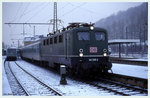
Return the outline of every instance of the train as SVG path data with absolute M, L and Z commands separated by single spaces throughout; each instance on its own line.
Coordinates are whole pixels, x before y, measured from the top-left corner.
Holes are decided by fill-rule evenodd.
M 5 56 L 6 54 L 6 49 L 2 49 L 2 56 Z
M 58 33 L 54 34 L 52 34 L 43 39 L 38 42 L 25 46 L 21 49 L 21 58 L 24 59 L 32 61 L 40 64 L 44 66 L 49 66 L 56 69 L 59 69 L 60 65 L 65 65 L 67 69 L 67 72 L 71 74 L 88 74 L 107 73 L 112 68 L 112 64 L 109 60 L 108 41 L 108 37 L 107 32 L 105 29 L 96 27 L 95 28 L 93 24 L 83 23 L 69 23 L 71 24 Z
M 6 54 L 6 61 L 16 61 L 17 59 L 17 48 L 15 47 L 9 47 L 8 49 L 7 47 Z

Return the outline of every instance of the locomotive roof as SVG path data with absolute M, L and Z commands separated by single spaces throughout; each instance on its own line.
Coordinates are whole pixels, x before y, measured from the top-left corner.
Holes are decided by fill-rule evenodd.
M 75 27 L 61 32 L 59 33 L 57 33 L 53 35 L 46 37 L 39 41 L 28 45 L 21 48 L 24 48 L 29 47 L 33 45 L 40 44 L 41 42 L 42 41 L 48 38 L 54 37 L 62 34 L 67 32 L 71 31 L 84 30 L 82 31 L 87 30 L 89 30 L 89 27 Z M 99 31 L 103 31 L 107 32 L 104 28 L 94 27 L 94 30 Z
M 54 37 L 58 35 L 60 35 L 67 32 L 75 30 L 88 30 L 90 28 L 88 27 L 75 27 L 61 32 L 59 33 L 57 33 L 53 35 L 47 37 L 42 40 L 44 40 L 48 38 Z M 94 27 L 94 30 L 101 31 L 105 31 L 106 33 L 106 29 L 97 27 Z
M 17 47 L 9 47 L 6 49 L 17 49 Z

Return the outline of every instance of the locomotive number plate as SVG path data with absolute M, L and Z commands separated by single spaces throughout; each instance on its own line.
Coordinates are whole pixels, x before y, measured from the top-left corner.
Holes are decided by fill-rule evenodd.
M 98 61 L 98 58 L 92 58 L 90 59 L 88 60 L 90 61 Z
M 89 51 L 90 49 L 90 53 L 97 53 L 97 47 L 90 47 Z

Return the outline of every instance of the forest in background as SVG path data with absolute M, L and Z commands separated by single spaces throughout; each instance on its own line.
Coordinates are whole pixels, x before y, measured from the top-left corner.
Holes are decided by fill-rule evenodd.
M 134 53 L 141 52 L 141 54 L 147 54 L 148 52 L 148 3 L 143 3 L 139 6 L 130 8 L 129 9 L 125 11 L 121 11 L 116 14 L 114 14 L 106 18 L 100 20 L 95 23 L 95 27 L 99 27 L 104 28 L 107 30 L 108 34 L 108 40 L 121 39 L 139 39 L 140 41 L 140 43 L 136 43 L 132 45 L 133 44 L 122 45 L 122 48 L 127 48 L 127 50 L 123 49 L 122 52 L 133 52 L 134 50 Z M 118 47 L 114 45 L 114 46 L 110 47 L 114 49 L 111 50 L 115 50 L 112 52 L 116 52 L 118 51 L 114 48 Z

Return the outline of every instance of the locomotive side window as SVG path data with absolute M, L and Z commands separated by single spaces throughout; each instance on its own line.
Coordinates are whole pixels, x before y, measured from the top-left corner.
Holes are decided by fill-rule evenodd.
M 58 36 L 54 37 L 54 43 L 57 43 L 57 37 Z
M 95 39 L 99 41 L 104 41 L 105 39 L 105 33 L 103 32 L 95 32 Z
M 60 44 L 63 40 L 61 39 L 63 39 L 63 35 L 60 35 L 59 38 L 59 42 Z
M 47 45 L 49 45 L 49 39 L 47 39 Z
M 90 40 L 90 33 L 88 32 L 79 32 L 77 33 L 78 37 L 78 40 Z
M 54 39 L 50 38 L 50 44 L 52 44 L 52 40 Z

